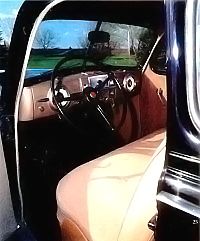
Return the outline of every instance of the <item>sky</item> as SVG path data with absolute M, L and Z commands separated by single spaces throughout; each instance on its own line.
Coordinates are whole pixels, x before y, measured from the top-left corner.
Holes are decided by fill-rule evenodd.
M 0 0 L 0 29 L 2 32 L 2 37 L 8 42 L 10 41 L 10 37 L 12 33 L 13 25 L 17 15 L 18 11 L 24 0 Z
M 1 0 L 0 3 L 0 16 L 1 18 L 12 17 L 12 18 L 17 16 L 16 15 L 18 11 L 24 0 Z
M 71 48 L 78 47 L 79 44 L 78 41 L 79 36 L 84 35 L 88 28 L 88 23 L 80 21 L 71 21 L 66 24 L 66 21 L 60 22 L 56 21 L 52 22 L 49 21 L 42 24 L 41 23 L 40 29 L 46 29 L 50 30 L 54 33 L 55 37 L 54 43 L 54 47 L 59 47 L 64 48 L 73 47 Z M 2 36 L 4 40 L 8 43 L 10 42 L 11 37 L 14 24 L 18 11 L 24 1 L 25 0 L 0 0 L 0 31 L 2 31 Z M 35 42 L 34 47 L 38 47 L 36 43 Z

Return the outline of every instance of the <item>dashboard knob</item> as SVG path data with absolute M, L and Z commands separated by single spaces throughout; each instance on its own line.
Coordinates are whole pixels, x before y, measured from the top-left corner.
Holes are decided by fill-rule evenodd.
M 39 106 L 38 109 L 42 112 L 44 112 L 45 108 L 43 106 Z

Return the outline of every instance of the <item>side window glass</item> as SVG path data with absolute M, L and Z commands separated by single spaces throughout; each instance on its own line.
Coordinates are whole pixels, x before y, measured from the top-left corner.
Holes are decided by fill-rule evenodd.
M 167 63 L 166 58 L 166 48 L 165 39 L 166 38 L 162 37 L 154 51 L 154 52 L 150 60 L 150 66 L 153 71 L 158 74 L 166 74 L 167 65 L 165 64 Z

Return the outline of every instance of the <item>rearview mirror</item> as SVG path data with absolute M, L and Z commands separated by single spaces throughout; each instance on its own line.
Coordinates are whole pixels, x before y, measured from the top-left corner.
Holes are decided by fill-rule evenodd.
M 91 44 L 98 43 L 108 43 L 110 40 L 110 34 L 106 32 L 102 31 L 90 31 L 88 34 L 88 40 L 89 40 Z

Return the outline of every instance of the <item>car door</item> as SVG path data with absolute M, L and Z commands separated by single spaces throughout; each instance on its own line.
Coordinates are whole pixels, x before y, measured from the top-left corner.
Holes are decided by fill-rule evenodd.
M 198 82 L 199 74 L 198 75 L 199 66 L 198 59 L 195 53 L 199 53 L 199 41 L 196 35 L 198 33 L 197 29 L 199 25 L 199 1 L 179 1 L 174 0 L 166 2 L 167 51 L 168 65 L 167 73 L 168 95 L 167 141 L 166 150 L 166 156 L 165 165 L 159 182 L 158 189 L 157 203 L 158 209 L 158 216 L 155 236 L 156 240 L 164 241 L 181 240 L 192 240 L 199 241 L 200 195 L 200 162 L 199 155 L 200 151 L 199 112 L 199 97 L 198 92 L 199 86 Z

